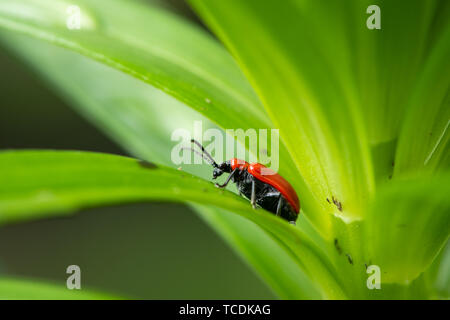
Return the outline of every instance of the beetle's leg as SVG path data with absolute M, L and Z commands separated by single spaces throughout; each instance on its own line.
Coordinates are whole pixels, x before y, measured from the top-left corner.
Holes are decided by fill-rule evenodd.
M 279 198 L 276 212 L 276 216 L 279 216 L 281 212 L 281 210 L 283 198 L 281 194 L 281 192 Z
M 235 168 L 232 173 L 228 176 L 227 180 L 221 185 L 217 183 L 215 185 L 216 187 L 221 188 L 225 188 L 235 173 L 237 172 L 238 168 Z
M 255 181 L 256 180 L 252 179 L 252 183 L 251 198 L 251 202 L 253 209 L 256 209 L 256 202 L 255 185 Z
M 296 222 L 294 221 L 289 221 L 289 225 L 290 224 L 295 226 L 296 224 Z

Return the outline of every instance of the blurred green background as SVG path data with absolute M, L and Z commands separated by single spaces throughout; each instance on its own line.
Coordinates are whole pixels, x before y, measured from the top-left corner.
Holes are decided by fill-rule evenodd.
M 157 299 L 267 299 L 274 298 L 273 294 L 248 266 L 199 218 L 187 206 L 161 203 L 128 205 L 87 210 L 68 218 L 49 219 L 30 223 L 0 227 L 0 273 L 5 274 L 47 280 L 65 287 L 67 266 L 73 264 L 80 265 L 82 288 L 92 288 L 132 298 Z M 0 45 L 0 149 L 22 148 L 73 149 L 125 154 L 123 150 L 97 130 L 75 112 L 46 86 L 44 82 Z M 162 2 L 167 8 L 198 22 L 194 15 L 182 1 L 176 0 Z

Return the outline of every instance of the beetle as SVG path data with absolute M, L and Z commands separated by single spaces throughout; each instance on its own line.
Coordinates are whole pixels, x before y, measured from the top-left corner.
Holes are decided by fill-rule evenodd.
M 191 139 L 191 142 L 200 148 L 201 152 L 191 148 L 185 148 L 199 155 L 214 167 L 213 174 L 214 181 L 224 173 L 229 173 L 229 175 L 223 184 L 214 184 L 219 188 L 225 188 L 230 181 L 236 184 L 239 194 L 250 200 L 253 208 L 260 207 L 286 220 L 290 223 L 295 225 L 300 209 L 299 199 L 295 191 L 288 181 L 281 176 L 270 169 L 259 163 L 251 163 L 235 158 L 218 164 L 198 141 Z

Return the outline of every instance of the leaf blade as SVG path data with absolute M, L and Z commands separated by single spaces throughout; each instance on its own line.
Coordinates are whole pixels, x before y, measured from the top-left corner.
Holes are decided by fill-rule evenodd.
M 415 279 L 428 268 L 447 241 L 450 235 L 450 202 L 448 196 L 450 189 L 450 176 L 448 172 L 439 176 L 393 181 L 393 183 L 384 187 L 377 196 L 370 208 L 366 223 L 366 242 L 368 255 L 366 259 L 379 266 L 383 272 L 382 281 L 386 283 L 392 283 L 407 284 Z
M 89 61 L 84 57 L 38 41 L 15 37 L 14 43 L 8 42 L 11 48 L 21 56 L 35 69 L 81 113 L 122 145 L 126 150 L 144 159 L 172 167 L 176 166 L 170 157 L 172 147 L 171 134 L 177 128 L 191 128 L 193 120 L 202 120 L 204 129 L 212 127 L 209 121 L 169 96 L 156 90 L 137 80 L 96 62 Z M 298 259 L 286 253 L 286 246 L 280 241 L 271 240 L 265 231 L 253 227 L 255 232 L 250 234 L 246 226 L 254 224 L 237 215 L 217 208 L 209 208 L 208 218 L 208 223 L 223 236 L 225 231 L 221 229 L 226 227 L 226 239 L 231 237 L 234 241 L 231 245 L 239 252 L 250 260 L 252 265 L 281 297 L 291 298 L 317 298 L 317 288 L 311 288 L 298 265 Z M 210 166 L 182 165 L 183 169 L 209 180 L 211 173 Z M 272 249 L 269 256 L 254 240 L 259 238 L 263 243 L 268 242 Z M 272 259 L 279 255 L 285 266 L 276 268 L 279 264 L 269 263 Z M 257 246 L 249 251 L 249 247 L 235 246 L 243 242 Z M 258 261 L 266 261 L 263 267 L 258 265 Z M 285 277 L 287 270 L 292 270 Z M 42 215 L 47 216 L 44 209 Z M 171 115 L 168 122 L 167 114 Z M 72 77 L 66 77 L 68 72 Z M 288 229 L 283 232 L 293 231 Z
M 118 69 L 154 86 L 171 95 L 212 119 L 218 119 L 220 115 L 229 114 L 221 120 L 225 128 L 239 127 L 248 128 L 250 123 L 258 123 L 257 127 L 267 127 L 270 123 L 264 113 L 260 111 L 259 102 L 252 89 L 229 54 L 210 36 L 203 31 L 180 18 L 158 8 L 127 1 L 79 1 L 78 4 L 88 27 L 74 32 L 66 28 L 67 15 L 65 11 L 70 4 L 63 0 L 51 1 L 20 0 L 15 2 L 13 6 L 5 2 L 0 3 L 0 26 L 7 30 L 22 33 L 70 49 Z M 129 24 L 129 16 L 139 20 L 139 24 Z M 243 108 L 248 109 L 248 114 L 236 115 Z M 192 46 L 191 41 L 196 41 L 197 46 Z M 103 10 L 106 5 L 109 9 Z
M 223 208 L 255 223 L 260 227 L 271 232 L 295 253 L 296 258 L 304 265 L 308 274 L 318 280 L 322 294 L 328 297 L 346 297 L 336 278 L 335 269 L 329 263 L 325 254 L 318 249 L 306 234 L 277 217 L 262 210 L 253 210 L 246 200 L 228 191 L 219 190 L 212 184 L 202 179 L 176 170 L 161 166 L 155 167 L 134 159 L 118 156 L 86 152 L 64 151 L 8 151 L 0 153 L 0 172 L 7 182 L 0 187 L 0 223 L 9 223 L 44 216 L 58 215 L 90 206 L 97 206 L 117 203 L 158 200 L 181 202 L 194 202 Z
M 258 94 L 274 124 L 282 129 L 281 135 L 295 163 L 313 196 L 321 212 L 327 212 L 331 215 L 342 216 L 348 220 L 361 219 L 364 203 L 374 190 L 372 166 L 365 128 L 361 124 L 363 123 L 353 74 L 349 70 L 351 66 L 351 54 L 345 55 L 351 46 L 340 45 L 338 39 L 345 38 L 346 29 L 337 24 L 333 16 L 337 11 L 329 9 L 341 5 L 337 1 L 317 2 L 288 2 L 280 6 L 274 1 L 225 1 L 203 1 L 191 0 L 192 5 L 234 54 Z M 324 41 L 329 44 L 329 38 L 345 52 L 340 53 L 338 63 L 331 58 L 337 50 L 324 50 L 324 45 L 317 42 Z M 343 212 L 327 205 L 326 199 L 334 196 L 345 205 Z M 321 28 L 315 28 L 314 19 L 319 19 Z M 311 33 L 318 32 L 312 36 L 297 30 L 307 30 Z M 318 219 L 306 210 L 312 220 Z M 331 224 L 331 216 L 327 222 L 322 224 Z M 360 172 L 357 178 L 353 172 Z M 339 27 L 339 35 L 334 34 Z M 341 7 L 339 13 L 344 12 Z M 245 34 L 240 30 L 246 30 Z
M 289 250 L 285 250 L 284 245 L 278 241 L 268 232 L 258 228 L 251 222 L 244 219 L 232 217 L 221 209 L 197 205 L 193 205 L 200 217 L 204 220 L 234 248 L 238 253 L 242 257 L 253 267 L 272 289 L 281 299 L 320 299 L 322 296 L 319 290 L 305 274 L 303 267 L 299 267 L 297 259 L 289 254 Z M 278 259 L 272 259 L 275 255 Z M 270 251 L 270 255 L 266 254 Z
M 258 99 L 232 58 L 219 43 L 195 27 L 159 9 L 135 4 L 119 0 L 108 4 L 111 8 L 105 12 L 101 2 L 80 2 L 82 12 L 86 11 L 95 25 L 96 18 L 103 23 L 92 30 L 78 32 L 68 31 L 61 20 L 64 1 L 58 0 L 57 11 L 53 12 L 54 1 L 19 0 L 17 12 L 10 12 L 0 5 L 0 24 L 6 28 L 72 50 L 132 76 L 163 91 L 176 99 L 169 99 L 135 80 L 134 86 L 126 85 L 131 94 L 119 94 L 124 90 L 119 86 L 125 82 L 118 75 L 101 68 L 65 52 L 13 34 L 2 33 L 3 41 L 48 80 L 50 84 L 64 95 L 94 123 L 98 123 L 130 150 L 144 158 L 151 151 L 145 150 L 149 134 L 133 135 L 133 131 L 149 131 L 149 123 L 154 126 L 164 125 L 173 127 L 166 116 L 184 118 L 193 119 L 204 122 L 211 128 L 211 121 L 224 129 L 238 129 L 271 130 L 273 126 L 261 107 Z M 291 177 L 291 182 L 297 190 L 304 183 L 299 179 L 295 179 L 297 172 L 284 146 L 280 144 L 279 149 L 280 174 Z M 127 103 L 127 109 L 123 108 L 123 103 L 112 112 L 109 107 L 113 99 L 124 99 L 125 96 L 137 106 Z M 152 143 L 159 147 L 158 159 L 151 160 L 167 164 L 168 153 L 161 143 Z M 143 20 L 136 26 L 124 18 L 125 13 Z M 51 13 L 49 18 L 55 26 L 49 27 L 42 22 L 47 11 Z M 160 118 L 161 124 L 146 120 L 156 115 Z M 167 141 L 167 136 L 150 136 L 150 140 L 156 138 Z M 245 137 L 237 135 L 238 142 L 245 145 Z M 270 154 L 272 142 L 269 138 L 266 150 Z M 95 77 L 111 75 L 112 81 Z M 198 113 L 184 111 L 187 105 Z M 168 110 L 166 114 L 161 110 L 154 110 L 167 106 Z M 33 20 L 25 12 L 33 12 Z M 174 131 L 160 130 L 169 135 Z M 94 74 L 90 78 L 86 76 L 87 72 Z M 96 92 L 95 88 L 101 88 L 101 93 Z M 106 93 L 110 96 L 106 105 Z M 134 122 L 132 126 L 124 121 Z M 197 46 L 191 45 L 195 39 Z M 114 93 L 112 86 L 117 88 Z M 242 98 L 236 99 L 236 94 Z

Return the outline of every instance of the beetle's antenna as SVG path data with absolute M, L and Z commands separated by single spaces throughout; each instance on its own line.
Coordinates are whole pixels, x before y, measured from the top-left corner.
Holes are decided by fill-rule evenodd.
M 217 163 L 215 163 L 212 159 L 212 162 L 210 158 L 206 157 L 202 153 L 198 151 L 193 149 L 193 148 L 186 147 L 182 147 L 181 150 L 188 150 L 195 153 L 200 156 L 205 160 L 211 165 L 214 167 L 218 167 Z
M 215 167 L 218 167 L 217 163 L 215 161 L 212 157 L 199 142 L 194 139 L 191 139 L 191 143 L 193 143 L 199 147 L 202 151 L 202 155 L 204 154 L 211 160 L 211 164 Z

